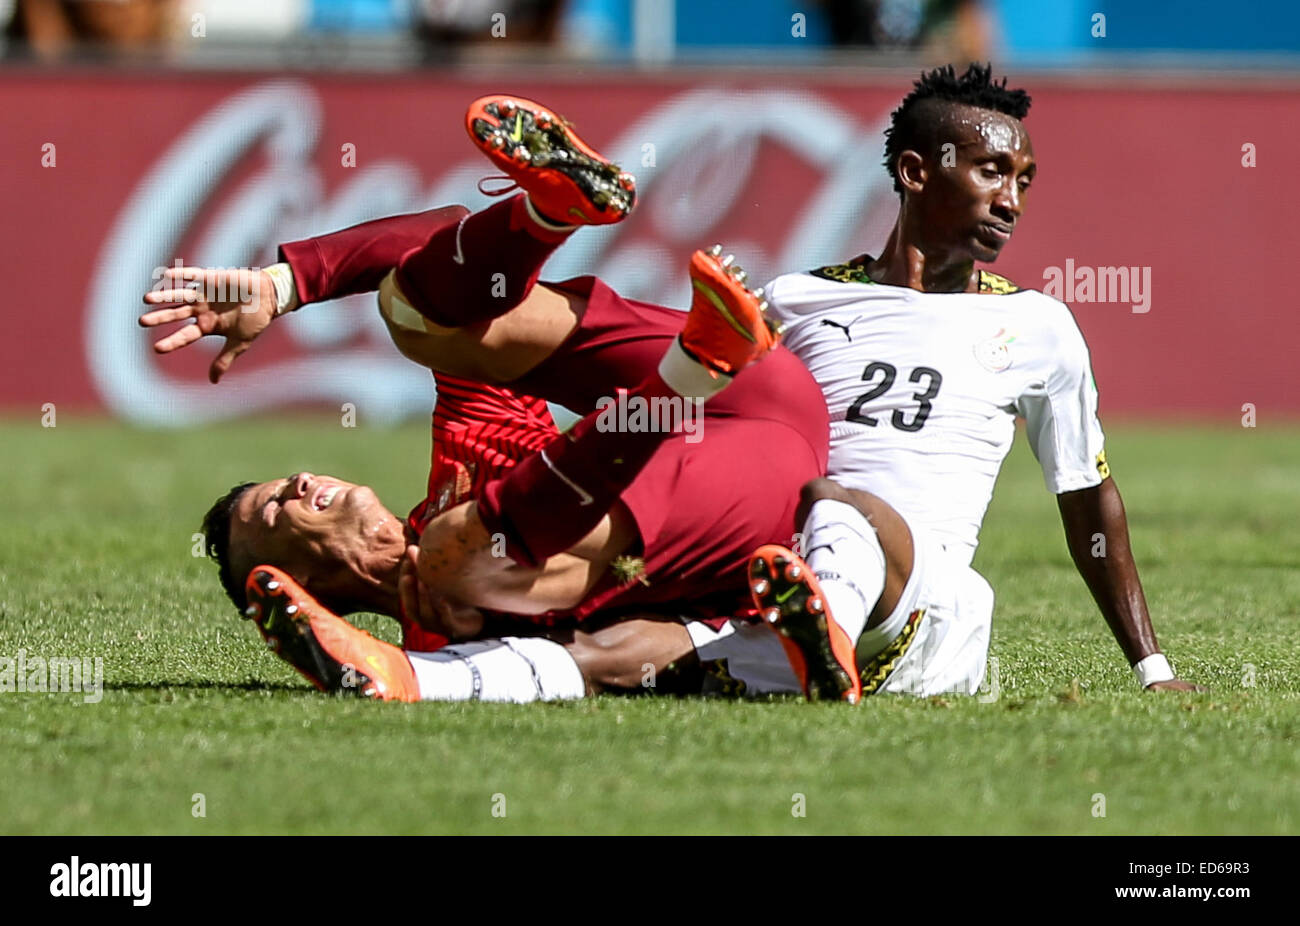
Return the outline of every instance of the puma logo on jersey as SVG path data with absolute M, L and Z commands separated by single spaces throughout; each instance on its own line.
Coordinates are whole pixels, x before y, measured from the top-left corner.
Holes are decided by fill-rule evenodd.
M 861 320 L 861 315 L 852 320 L 848 325 L 844 325 L 829 319 L 823 319 L 821 322 L 822 325 L 836 327 L 843 331 L 848 341 L 851 342 L 852 340 L 850 329 L 857 321 Z

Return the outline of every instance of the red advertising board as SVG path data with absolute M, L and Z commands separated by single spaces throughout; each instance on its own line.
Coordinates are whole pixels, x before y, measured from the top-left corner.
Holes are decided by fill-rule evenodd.
M 10 72 L 0 83 L 5 336 L 0 374 L 0 410 L 35 413 L 45 402 L 103 410 L 144 424 L 186 425 L 293 404 L 351 402 L 380 420 L 428 410 L 430 379 L 392 350 L 370 299 L 358 297 L 300 312 L 278 324 L 218 388 L 205 383 L 209 348 L 158 358 L 135 322 L 141 293 L 172 263 L 259 267 L 273 261 L 275 244 L 383 215 L 453 202 L 486 203 L 475 183 L 494 171 L 471 147 L 460 124 L 466 102 L 483 93 L 508 89 L 543 100 L 575 121 L 586 137 L 638 175 L 642 201 L 633 217 L 618 228 L 584 231 L 560 251 L 546 274 L 552 279 L 597 272 L 629 296 L 686 305 L 685 258 L 696 247 L 722 240 L 758 278 L 844 259 L 882 244 L 898 202 L 880 165 L 883 126 L 908 81 L 862 83 L 816 73 L 765 76 L 714 74 L 482 80 L 425 74 L 285 76 Z M 1041 169 L 1026 213 L 995 271 L 1068 300 L 1090 344 L 1105 415 L 1184 413 L 1235 421 L 1249 401 L 1263 414 L 1300 414 L 1300 366 L 1293 360 L 1300 330 L 1290 268 L 1296 245 L 1300 87 L 1080 86 L 1044 78 L 1024 81 L 1035 100 L 1027 121 Z

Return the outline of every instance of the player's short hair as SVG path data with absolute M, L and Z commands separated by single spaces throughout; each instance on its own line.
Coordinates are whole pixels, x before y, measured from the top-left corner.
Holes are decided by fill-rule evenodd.
M 926 101 L 938 101 L 992 110 L 1022 120 L 1030 110 L 1031 98 L 1024 89 L 1008 89 L 1005 76 L 1000 82 L 993 80 L 991 63 L 982 64 L 971 62 L 964 74 L 958 77 L 952 65 L 945 65 L 924 73 L 914 84 L 914 88 L 891 115 L 890 125 L 886 130 L 884 166 L 893 179 L 893 189 L 901 195 L 904 191 L 897 172 L 897 158 L 904 150 L 914 150 L 932 156 L 937 148 L 938 135 L 932 109 Z
M 217 563 L 221 583 L 231 601 L 242 610 L 247 604 L 242 581 L 233 574 L 229 554 L 229 544 L 233 514 L 240 499 L 247 490 L 257 484 L 253 482 L 246 482 L 233 487 L 216 501 L 204 516 L 202 528 L 208 556 Z

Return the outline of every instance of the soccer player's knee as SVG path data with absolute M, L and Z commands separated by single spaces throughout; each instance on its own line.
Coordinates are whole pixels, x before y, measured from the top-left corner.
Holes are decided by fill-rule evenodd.
M 796 513 L 796 520 L 800 526 L 806 519 L 813 504 L 822 499 L 834 499 L 844 501 L 849 501 L 847 490 L 828 478 L 817 478 L 808 481 L 801 487 L 798 506 Z
M 845 501 L 852 505 L 865 516 L 878 529 L 884 524 L 890 523 L 903 524 L 901 515 L 884 499 L 871 493 L 861 490 L 846 491 Z

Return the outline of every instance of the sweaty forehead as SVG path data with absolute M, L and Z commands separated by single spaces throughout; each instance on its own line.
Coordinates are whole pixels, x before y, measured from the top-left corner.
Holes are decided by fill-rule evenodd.
M 960 148 L 979 148 L 991 154 L 999 153 L 1032 155 L 1032 146 L 1027 132 L 1022 122 L 1012 116 L 992 110 L 966 105 L 948 105 L 935 114 L 939 122 L 939 134 L 954 143 Z
M 945 100 L 927 100 L 923 118 L 930 127 L 930 141 L 935 151 L 943 150 L 944 143 L 952 143 L 966 151 L 977 150 L 993 154 L 1033 156 L 1035 151 L 1022 121 L 1008 114 L 961 103 L 951 103 Z

